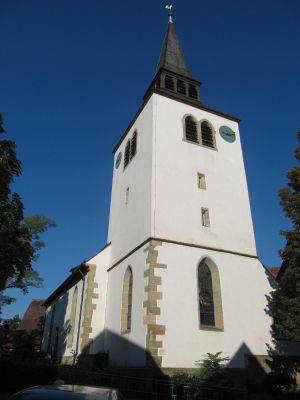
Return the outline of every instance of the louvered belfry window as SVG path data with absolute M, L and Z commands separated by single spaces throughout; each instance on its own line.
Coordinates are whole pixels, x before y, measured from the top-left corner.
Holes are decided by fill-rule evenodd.
M 165 78 L 165 88 L 169 90 L 174 91 L 174 80 L 172 76 L 166 75 Z
M 136 153 L 137 137 L 137 132 L 135 131 L 131 139 L 131 146 L 130 159 L 132 159 Z
M 130 160 L 130 140 L 128 140 L 128 141 L 125 148 L 124 163 L 124 169 L 127 166 Z
M 208 123 L 208 122 L 205 121 L 201 123 L 201 136 L 202 144 L 209 147 L 215 147 L 214 144 L 213 132 L 211 127 Z
M 195 120 L 190 116 L 187 116 L 185 119 L 185 136 L 186 140 L 196 143 L 199 143 L 198 136 L 197 128 L 197 124 Z
M 194 99 L 198 99 L 198 95 L 197 90 L 195 86 L 191 84 L 189 84 L 189 90 L 188 88 L 189 93 L 189 97 Z
M 185 84 L 182 80 L 178 80 L 177 83 L 177 92 L 181 94 L 186 95 L 186 88 Z
M 199 298 L 200 318 L 200 324 L 207 326 L 215 326 L 214 303 L 213 291 L 212 278 L 211 272 L 209 268 L 205 262 L 200 264 L 198 271 Z

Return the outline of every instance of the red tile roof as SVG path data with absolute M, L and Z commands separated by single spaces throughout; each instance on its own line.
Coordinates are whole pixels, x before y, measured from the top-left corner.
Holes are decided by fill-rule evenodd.
M 276 279 L 277 276 L 280 270 L 280 267 L 268 267 L 267 269 L 272 276 Z
M 41 323 L 45 315 L 45 311 L 46 311 L 45 307 L 43 306 L 44 302 L 44 300 L 33 300 L 30 304 L 25 313 L 19 325 L 18 330 L 24 330 L 28 333 L 32 332 L 32 331 L 37 329 L 40 330 L 41 328 Z

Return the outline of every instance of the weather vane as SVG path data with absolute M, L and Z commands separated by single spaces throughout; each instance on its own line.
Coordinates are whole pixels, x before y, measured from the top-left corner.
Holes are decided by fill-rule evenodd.
M 171 3 L 170 5 L 166 5 L 165 8 L 169 10 L 169 15 L 168 13 L 169 17 L 169 22 L 172 23 L 173 23 L 172 16 L 173 15 L 172 10 L 173 6 Z

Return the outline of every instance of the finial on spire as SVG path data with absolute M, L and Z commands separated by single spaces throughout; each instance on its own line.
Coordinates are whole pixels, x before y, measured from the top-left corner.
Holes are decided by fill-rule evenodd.
M 173 15 L 172 10 L 173 6 L 171 3 L 170 5 L 166 5 L 165 8 L 169 10 L 169 14 L 168 12 L 169 18 L 169 23 L 173 23 L 172 17 Z

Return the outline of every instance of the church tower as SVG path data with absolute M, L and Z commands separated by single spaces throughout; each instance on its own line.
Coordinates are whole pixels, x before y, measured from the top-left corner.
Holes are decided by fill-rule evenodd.
M 65 362 L 74 363 L 74 357 L 91 358 L 98 353 L 108 352 L 111 366 L 157 366 L 161 368 L 195 368 L 195 362 L 207 353 L 219 353 L 230 358 L 229 367 L 244 367 L 247 355 L 265 355 L 272 341 L 270 333 L 271 319 L 266 313 L 267 303 L 266 296 L 271 290 L 271 279 L 257 257 L 239 130 L 239 119 L 209 107 L 203 103 L 200 93 L 201 82 L 192 75 L 187 63 L 170 14 L 166 34 L 161 51 L 156 73 L 143 98 L 143 103 L 114 149 L 114 164 L 108 236 L 108 244 L 95 256 L 71 270 L 71 275 L 46 299 L 47 314 L 42 348 L 53 356 L 60 357 Z
M 270 318 L 265 314 L 266 294 L 271 290 L 267 275 L 257 256 L 239 131 L 238 118 L 208 107 L 202 102 L 200 94 L 201 83 L 190 72 L 170 14 L 166 34 L 161 51 L 155 76 L 144 96 L 143 103 L 114 150 L 115 156 L 108 240 L 111 246 L 106 315 L 106 329 L 147 350 L 147 356 L 117 346 L 117 340 L 107 336 L 107 343 L 112 359 L 119 364 L 121 355 L 123 365 L 144 365 L 154 360 L 160 367 L 193 368 L 195 361 L 208 352 L 215 353 L 219 351 L 230 357 L 232 367 L 244 366 L 244 356 L 248 354 L 266 354 L 266 343 L 270 343 Z

